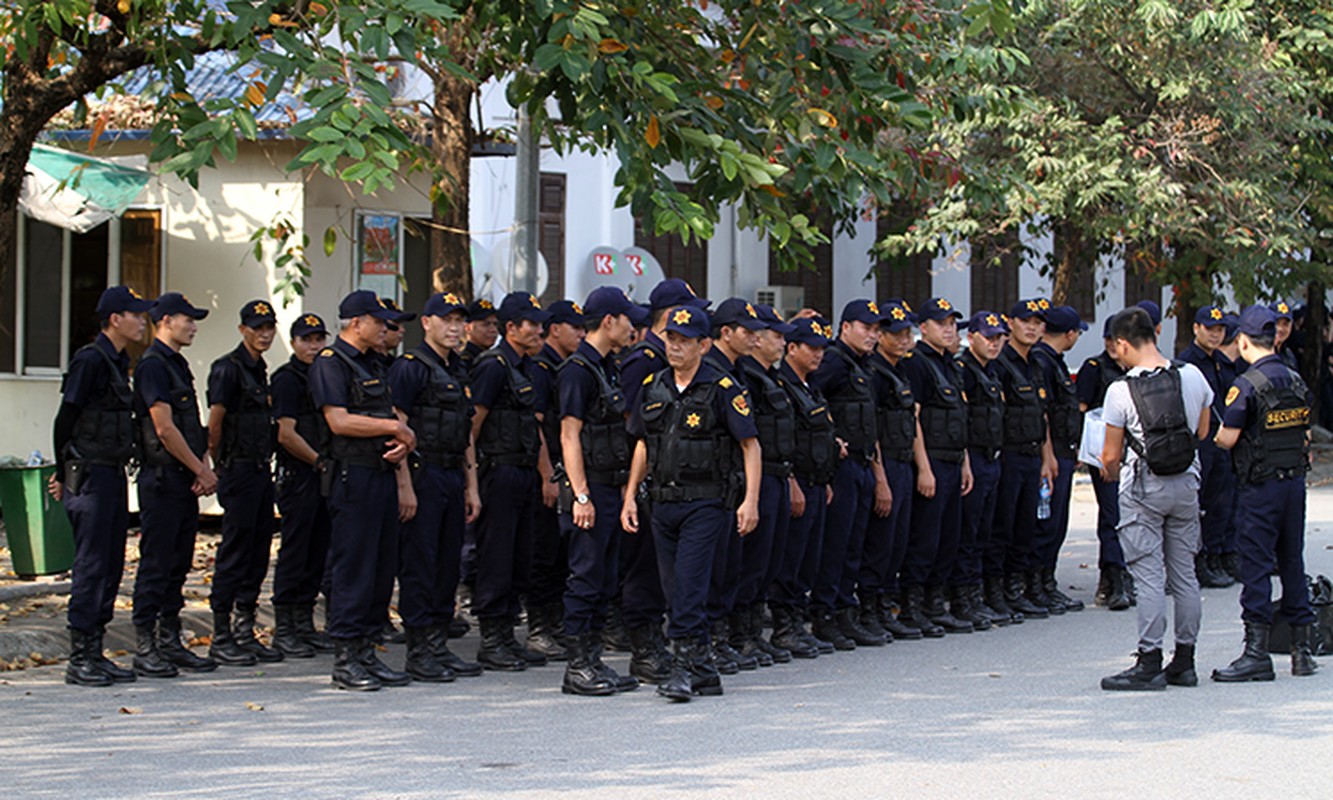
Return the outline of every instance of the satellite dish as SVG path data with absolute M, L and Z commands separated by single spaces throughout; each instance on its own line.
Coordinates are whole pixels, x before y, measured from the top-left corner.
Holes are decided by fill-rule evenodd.
M 624 258 L 627 263 L 630 280 L 625 288 L 628 295 L 638 302 L 647 302 L 652 289 L 665 278 L 663 269 L 653 254 L 643 248 L 631 247 L 624 250 Z
M 497 301 L 510 292 L 522 289 L 515 284 L 514 277 L 515 266 L 513 251 L 513 236 L 498 240 L 491 254 L 490 269 L 491 277 L 500 294 L 495 298 Z M 543 255 L 538 251 L 537 258 L 535 287 L 531 293 L 535 296 L 541 296 L 545 291 L 549 281 L 549 270 Z

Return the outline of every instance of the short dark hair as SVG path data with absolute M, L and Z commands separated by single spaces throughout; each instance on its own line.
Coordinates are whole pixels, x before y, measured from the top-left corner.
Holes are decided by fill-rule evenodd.
M 668 311 L 672 310 L 672 307 L 666 307 L 662 308 L 655 308 L 651 310 L 650 317 L 650 326 L 655 328 L 658 324 L 665 316 Z
M 613 315 L 608 313 L 599 315 L 595 317 L 585 317 L 583 325 L 585 332 L 590 334 L 600 329 L 602 323 L 605 318 Z
M 1271 350 L 1275 350 L 1275 334 L 1266 333 L 1261 335 L 1255 335 L 1245 334 L 1253 346 L 1260 349 Z
M 108 315 L 99 319 L 100 330 L 105 330 L 109 328 L 111 324 L 111 316 L 109 313 Z
M 722 331 L 729 328 L 734 329 L 741 327 L 739 324 L 727 323 L 728 324 L 716 325 L 713 326 L 711 332 L 711 338 L 715 340 L 720 339 Z
M 1124 340 L 1134 347 L 1140 347 L 1157 341 L 1155 327 L 1148 312 L 1139 307 L 1131 307 L 1118 312 L 1112 319 L 1110 323 L 1110 333 L 1112 339 Z

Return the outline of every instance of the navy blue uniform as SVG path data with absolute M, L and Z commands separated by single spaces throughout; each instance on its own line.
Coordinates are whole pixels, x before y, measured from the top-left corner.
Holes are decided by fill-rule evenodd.
M 968 440 L 969 464 L 973 478 L 972 491 L 964 497 L 958 557 L 950 581 L 953 586 L 979 586 L 984 580 L 984 553 L 990 541 L 999 489 L 1003 440 L 1003 398 L 996 364 L 992 361 L 983 366 L 971 351 L 965 351 L 956 360 L 962 367 L 962 388 L 969 405 L 969 433 Z
M 320 475 L 315 468 L 280 449 L 278 456 L 279 474 L 276 490 L 277 504 L 281 518 L 280 534 L 281 544 L 274 569 L 273 586 L 274 605 L 312 605 L 319 592 L 328 553 L 331 524 L 328 507 L 321 494 Z M 293 357 L 287 364 L 275 370 L 271 380 L 274 418 L 278 420 L 289 418 L 295 421 L 297 431 L 311 448 L 318 452 L 327 433 L 323 416 L 311 398 L 308 385 L 310 366 Z
M 1035 559 L 1034 546 L 1041 479 L 1042 446 L 1046 435 L 1045 412 L 1045 387 L 1041 384 L 1039 371 L 1007 343 L 997 359 L 996 370 L 1000 378 L 1006 402 L 1005 421 L 1005 439 L 1001 459 L 1002 471 L 991 543 L 986 550 L 986 575 L 1020 575 L 1038 565 Z
M 1119 520 L 1119 481 L 1106 482 L 1102 477 L 1099 470 L 1094 468 L 1089 473 L 1098 506 L 1097 534 L 1099 543 L 1099 568 L 1105 568 L 1110 566 L 1125 567 L 1125 560 L 1116 531 Z M 1079 402 L 1089 411 L 1102 408 L 1107 388 L 1110 383 L 1124 375 L 1126 371 L 1104 350 L 1098 356 L 1085 360 L 1076 376 L 1075 387 Z
M 806 436 L 798 445 L 793 474 L 805 500 L 805 511 L 801 516 L 790 519 L 776 574 L 769 588 L 769 601 L 772 606 L 804 612 L 809 606 L 809 594 L 815 582 L 822 555 L 826 515 L 828 507 L 827 488 L 838 463 L 837 447 L 832 434 L 833 420 L 822 392 L 813 384 L 802 381 L 784 360 L 779 368 L 779 375 L 798 415 L 798 427 Z
M 735 528 L 734 515 L 730 519 L 729 534 L 717 540 L 718 550 L 713 564 L 711 583 L 708 600 L 708 614 L 710 622 L 716 623 L 726 618 L 734 608 L 737 600 L 743 563 L 743 542 Z M 738 383 L 742 383 L 738 367 L 715 344 L 703 355 L 703 361 Z
M 879 427 L 882 467 L 892 495 L 892 505 L 889 515 L 881 517 L 872 514 L 869 519 L 859 580 L 859 598 L 862 606 L 873 605 L 879 595 L 898 596 L 898 576 L 906 556 L 911 527 L 914 486 L 914 469 L 911 449 L 915 431 L 915 399 L 908 380 L 901 370 L 902 360 L 895 367 L 877 351 L 868 356 L 868 370 L 872 376 L 881 422 L 885 422 L 886 406 L 902 406 L 900 412 L 912 417 L 910 434 L 905 430 L 887 432 L 883 423 Z M 895 437 L 896 444 L 888 438 Z
M 535 532 L 532 545 L 531 572 L 527 594 L 528 608 L 562 602 L 569 573 L 567 539 L 562 533 L 562 526 L 557 509 L 538 503 L 535 510 Z M 540 353 L 531 360 L 531 377 L 538 391 L 545 399 L 543 430 L 549 459 L 553 466 L 562 462 L 560 435 L 560 415 L 557 397 L 557 371 L 563 360 L 550 344 L 544 344 Z
M 760 433 L 763 472 L 759 497 L 759 520 L 756 528 L 743 538 L 739 586 L 735 602 L 738 612 L 766 599 L 768 588 L 774 579 L 791 520 L 789 479 L 792 469 L 791 452 L 795 422 L 790 402 L 782 384 L 785 380 L 776 368 L 766 369 L 753 357 L 744 357 L 736 363 L 748 389 L 757 424 L 765 427 Z
M 1051 487 L 1050 513 L 1047 519 L 1037 519 L 1034 547 L 1036 561 L 1030 566 L 1050 570 L 1055 570 L 1060 550 L 1067 535 L 1074 471 L 1078 464 L 1077 455 L 1082 429 L 1082 416 L 1078 407 L 1079 402 L 1073 381 L 1063 355 L 1045 342 L 1038 342 L 1032 349 L 1033 364 L 1041 371 L 1040 379 L 1047 392 L 1047 408 L 1052 444 L 1058 470 Z
M 619 551 L 620 593 L 623 619 L 627 628 L 649 625 L 660 626 L 666 611 L 666 603 L 656 559 L 656 548 L 651 537 L 640 534 L 623 537 Z M 632 411 L 638 404 L 638 397 L 646 378 L 666 367 L 664 341 L 656 334 L 648 330 L 640 342 L 636 343 L 621 360 L 621 381 L 627 409 Z M 646 495 L 639 504 L 639 516 L 641 531 L 651 531 L 651 502 L 646 502 Z
M 1218 350 L 1209 355 L 1196 343 L 1192 343 L 1179 354 L 1178 359 L 1196 366 L 1204 376 L 1215 396 L 1210 410 L 1208 438 L 1199 443 L 1201 474 L 1199 497 L 1201 515 L 1202 543 L 1205 552 L 1218 555 L 1233 552 L 1234 546 L 1229 538 L 1236 485 L 1229 452 L 1215 445 L 1213 440 L 1225 411 L 1225 397 L 1236 376 L 1230 360 Z

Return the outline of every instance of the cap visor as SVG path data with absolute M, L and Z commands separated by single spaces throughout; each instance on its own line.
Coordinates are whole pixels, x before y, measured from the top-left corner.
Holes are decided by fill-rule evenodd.
M 151 310 L 154 304 L 153 300 L 139 299 L 134 299 L 127 303 L 122 311 L 111 313 L 141 313 Z
M 206 309 L 193 308 L 183 312 L 195 320 L 203 320 L 209 315 L 210 311 Z
M 625 312 L 632 324 L 638 326 L 647 323 L 650 317 L 650 312 L 645 308 L 636 304 L 632 304 Z
M 796 326 L 785 322 L 778 322 L 774 323 L 768 323 L 767 328 L 776 332 L 784 336 L 796 330 Z

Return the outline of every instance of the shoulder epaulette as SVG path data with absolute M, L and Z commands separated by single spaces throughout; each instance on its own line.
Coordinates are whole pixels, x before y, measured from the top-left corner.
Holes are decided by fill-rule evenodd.
M 652 382 L 656 373 L 651 373 L 645 377 L 642 382 L 642 385 L 646 386 Z
M 331 348 L 324 348 L 319 355 L 326 358 L 331 357 L 335 355 L 335 351 Z
M 403 357 L 410 360 L 415 360 L 417 356 L 413 353 L 403 353 Z
M 732 380 L 728 376 L 724 375 L 717 381 L 718 385 L 725 389 L 726 388 L 730 388 L 733 384 Z

